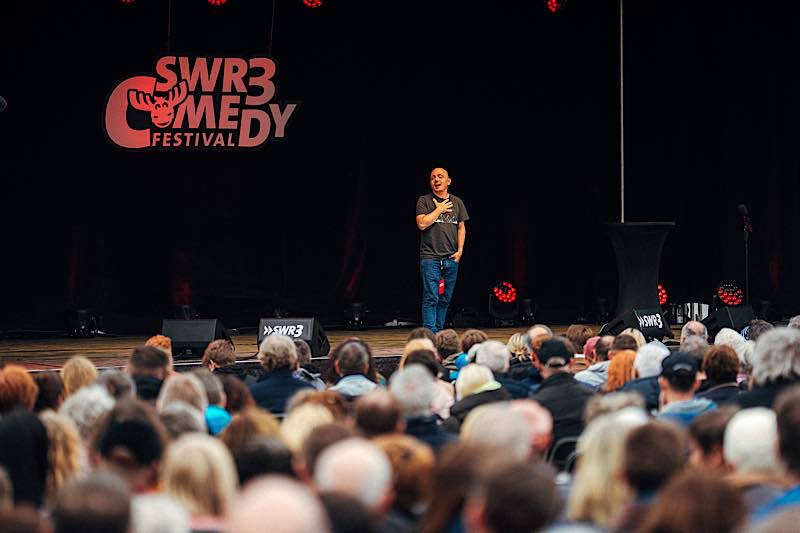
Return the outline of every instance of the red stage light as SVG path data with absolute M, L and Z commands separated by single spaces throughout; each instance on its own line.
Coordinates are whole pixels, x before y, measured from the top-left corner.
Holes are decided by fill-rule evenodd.
M 495 297 L 501 302 L 507 304 L 515 302 L 517 297 L 517 291 L 511 283 L 507 281 L 502 281 L 496 285 L 493 289 L 493 293 Z
M 552 13 L 556 13 L 565 7 L 567 0 L 546 0 L 546 9 Z
M 717 295 L 722 303 L 727 306 L 734 307 L 742 304 L 744 295 L 742 289 L 731 283 L 726 283 L 719 286 L 717 290 Z
M 208 0 L 208 3 L 215 6 L 219 6 L 223 5 L 227 3 L 227 0 Z
M 120 0 L 121 3 L 126 4 L 131 4 L 135 2 L 135 0 Z
M 662 285 L 663 284 L 658 284 L 657 288 L 659 305 L 663 305 L 662 306 L 666 304 L 668 300 L 668 294 L 666 290 Z
M 303 0 L 303 4 L 308 7 L 311 8 L 317 8 L 321 6 L 322 4 L 322 0 Z

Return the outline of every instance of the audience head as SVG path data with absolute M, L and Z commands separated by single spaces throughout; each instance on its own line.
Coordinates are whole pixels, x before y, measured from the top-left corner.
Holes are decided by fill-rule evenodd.
M 190 530 L 190 517 L 186 510 L 172 498 L 162 493 L 154 493 L 150 494 L 140 494 L 131 500 L 131 533 L 184 533 Z
M 342 377 L 350 375 L 354 375 L 361 374 L 368 375 L 370 365 L 371 355 L 366 344 L 359 340 L 350 340 L 344 342 L 334 351 L 333 364 L 336 374 Z
M 734 414 L 726 426 L 723 439 L 725 460 L 732 468 L 736 472 L 744 474 L 757 473 L 777 474 L 781 469 L 777 454 L 778 446 L 778 440 L 776 416 L 772 409 L 759 407 L 742 410 Z
M 642 494 L 657 491 L 676 473 L 682 469 L 685 463 L 687 449 L 684 434 L 679 428 L 669 422 L 653 421 L 632 429 L 625 439 L 623 455 L 623 477 L 635 493 Z
M 380 448 L 366 440 L 357 438 L 351 438 L 336 443 L 326 448 L 318 458 L 314 474 L 314 483 L 320 491 L 340 491 L 354 496 L 370 509 L 379 514 L 384 514 L 390 509 L 393 499 L 393 477 L 392 466 L 385 454 Z
M 791 328 L 800 329 L 800 315 L 792 316 L 788 323 L 787 327 Z
M 520 360 L 526 359 L 528 356 L 528 351 L 525 342 L 524 337 L 522 333 L 514 333 L 509 339 L 506 346 L 512 356 Z
M 796 479 L 800 478 L 800 386 L 795 385 L 783 391 L 776 400 L 774 408 L 776 417 L 779 453 L 789 473 Z
M 195 374 L 191 373 L 174 374 L 166 379 L 160 391 L 156 402 L 156 406 L 159 411 L 162 410 L 174 401 L 181 401 L 189 404 L 202 413 L 205 413 L 208 406 L 208 399 L 202 383 Z
M 222 374 L 218 376 L 222 385 L 226 400 L 226 410 L 233 414 L 238 413 L 245 409 L 255 407 L 256 403 L 248 386 L 238 377 L 226 374 Z
M 491 370 L 485 366 L 472 363 L 461 369 L 455 383 L 456 399 L 460 400 L 488 389 L 485 388 L 496 382 Z
M 434 379 L 426 368 L 418 364 L 410 364 L 399 370 L 392 375 L 390 382 L 390 393 L 395 397 L 404 416 L 411 417 L 424 416 L 430 414 L 431 405 L 434 397 L 436 384 Z
M 159 417 L 167 432 L 171 440 L 175 439 L 186 433 L 198 432 L 203 433 L 207 432 L 208 430 L 205 418 L 201 412 L 193 406 L 180 400 L 175 400 L 165 407 L 159 413 Z
M 231 421 L 219 435 L 220 440 L 234 453 L 240 448 L 246 445 L 249 441 L 263 437 L 272 437 L 279 438 L 281 433 L 281 426 L 277 419 L 268 411 L 255 407 L 251 407 L 243 410 L 233 416 Z
M 83 441 L 87 443 L 103 416 L 107 414 L 115 405 L 115 399 L 108 393 L 106 388 L 100 385 L 94 385 L 81 389 L 66 399 L 60 407 L 58 412 L 70 418 L 75 424 Z
M 171 361 L 173 356 L 172 351 L 172 342 L 171 338 L 163 335 L 158 334 L 151 337 L 145 342 L 145 346 L 150 346 L 161 349 L 163 351 L 167 354 Z
M 574 354 L 573 348 L 566 339 L 558 338 L 551 338 L 543 342 L 536 353 L 540 369 L 545 377 L 558 372 L 564 372 L 568 371 L 568 365 Z
M 420 531 L 424 533 L 433 533 L 447 530 L 448 526 L 458 520 L 468 493 L 473 485 L 477 482 L 481 463 L 486 459 L 485 449 L 479 447 L 459 443 L 445 447 L 441 452 L 433 470 L 433 478 L 431 492 L 434 498 L 435 504 L 428 507 L 422 520 Z
M 208 344 L 205 350 L 202 359 L 202 367 L 212 370 L 222 367 L 233 365 L 236 363 L 236 357 L 234 345 L 230 340 L 222 339 L 217 339 Z
M 639 348 L 645 345 L 647 341 L 642 333 L 639 329 L 635 328 L 625 328 L 620 334 L 631 336 L 634 340 L 636 344 L 636 348 L 632 348 L 635 352 Z
M 756 341 L 765 333 L 773 329 L 774 329 L 774 325 L 764 320 L 756 319 L 751 321 L 746 329 L 746 336 L 748 340 Z
M 62 487 L 81 473 L 81 464 L 82 442 L 77 428 L 72 420 L 49 409 L 38 416 L 46 428 L 48 440 L 48 461 L 49 465 L 46 482 L 46 492 L 47 500 L 52 502 Z
M 418 327 L 411 330 L 408 335 L 406 339 L 406 344 L 413 340 L 422 339 L 426 339 L 430 341 L 434 346 L 436 342 L 436 335 L 431 329 L 424 327 Z
M 646 407 L 645 400 L 641 394 L 634 392 L 618 392 L 620 391 L 602 395 L 596 395 L 589 399 L 586 405 L 584 413 L 584 419 L 587 424 L 600 416 L 621 411 L 627 408 L 636 408 L 644 411 Z
M 294 472 L 292 462 L 292 453 L 286 445 L 279 439 L 270 437 L 259 437 L 250 440 L 241 447 L 233 451 L 233 456 L 240 484 L 243 486 L 254 478 L 269 474 L 276 474 L 294 478 Z
M 627 333 L 620 333 L 619 335 L 615 336 L 608 353 L 608 358 L 612 359 L 617 352 L 625 350 L 629 350 L 638 351 L 639 346 L 635 338 Z
M 680 340 L 680 344 L 683 345 L 683 342 L 688 338 L 692 336 L 697 336 L 707 341 L 708 339 L 708 332 L 706 326 L 702 322 L 691 320 L 684 324 L 681 330 Z
M 281 424 L 281 435 L 283 440 L 293 453 L 298 453 L 302 448 L 303 443 L 314 428 L 321 425 L 335 422 L 330 410 L 321 405 L 312 403 L 306 403 L 295 408 L 288 413 Z
M 205 368 L 201 368 L 191 372 L 201 383 L 209 405 L 224 406 L 226 400 L 222 384 L 218 377 Z
M 317 497 L 305 486 L 295 481 L 279 476 L 267 476 L 252 481 L 235 501 L 228 530 L 231 533 L 248 533 L 268 530 L 272 533 L 303 533 L 307 532 L 326 533 L 332 531 L 324 508 Z M 265 523 L 265 517 L 270 518 Z
M 122 371 L 114 369 L 108 369 L 100 372 L 97 377 L 95 383 L 106 388 L 107 392 L 116 400 L 127 398 L 132 398 L 136 396 L 136 386 L 130 375 Z
M 349 407 L 343 396 L 334 390 L 329 390 L 319 391 L 311 389 L 306 389 L 297 392 L 287 401 L 286 411 L 290 412 L 301 405 L 306 404 L 313 404 L 322 406 L 329 410 L 335 420 L 343 420 L 347 418 L 349 414 Z
M 726 471 L 727 467 L 724 457 L 724 438 L 726 426 L 737 410 L 735 407 L 722 407 L 717 409 L 700 414 L 691 422 L 688 429 L 690 454 L 689 459 L 689 465 L 694 468 L 714 470 L 721 472 Z
M 260 345 L 257 357 L 264 369 L 269 372 L 285 369 L 292 371 L 296 369 L 298 365 L 297 352 L 295 345 L 290 338 L 282 335 L 270 335 L 265 338 Z
M 319 498 L 327 513 L 333 531 L 337 533 L 372 533 L 377 531 L 376 516 L 358 500 L 350 495 L 339 492 L 324 492 L 319 494 Z
M 424 366 L 431 374 L 434 378 L 438 378 L 440 373 L 440 366 L 436 359 L 435 353 L 429 350 L 414 350 L 408 354 L 405 358 L 401 360 L 400 368 L 410 365 L 415 364 Z
M 309 345 L 305 340 L 297 338 L 298 339 L 293 339 L 297 353 L 298 361 L 298 366 L 303 366 L 311 363 L 312 354 L 311 353 L 311 349 Z
M 230 452 L 220 441 L 208 435 L 197 433 L 190 433 L 182 436 L 170 444 L 165 456 L 162 474 L 162 481 L 165 492 L 185 507 L 192 516 L 210 516 L 221 517 L 225 515 L 238 488 L 236 469 Z
M 480 344 L 477 350 L 475 361 L 478 365 L 483 365 L 490 369 L 495 374 L 503 374 L 508 371 L 511 354 L 507 347 L 500 342 L 492 340 L 488 340 Z
M 445 329 L 436 333 L 436 339 L 435 344 L 437 352 L 443 360 L 444 359 L 452 355 L 461 353 L 462 351 L 460 340 L 456 331 L 452 329 Z
M 666 357 L 662 362 L 662 371 L 659 380 L 659 384 L 663 393 L 669 391 L 679 394 L 684 395 L 693 393 L 699 385 L 697 378 L 698 365 L 697 359 L 690 355 L 682 352 L 676 352 Z
M 681 344 L 680 351 L 690 355 L 696 359 L 699 368 L 702 364 L 709 347 L 707 340 L 699 336 L 689 336 Z
M 34 380 L 25 368 L 17 365 L 8 365 L 0 369 L 0 417 L 5 415 L 16 409 L 31 411 L 35 404 L 38 393 L 38 388 Z
M 634 361 L 636 357 L 636 352 L 631 350 L 623 350 L 617 352 L 611 361 L 608 367 L 608 373 L 606 383 L 604 388 L 605 392 L 613 392 L 619 389 L 626 383 L 634 379 Z
M 585 341 L 583 350 L 583 354 L 586 360 L 590 362 L 597 362 L 597 355 L 595 351 L 595 348 L 598 342 L 602 338 L 599 336 L 593 336 Z
M 130 530 L 131 498 L 129 489 L 121 479 L 108 473 L 90 473 L 86 478 L 76 480 L 66 485 L 59 495 L 52 513 L 55 533 L 126 533 Z
M 728 346 L 722 345 L 709 347 L 702 364 L 702 368 L 710 384 L 736 383 L 738 373 L 740 365 L 739 359 L 734 349 Z
M 535 324 L 528 329 L 525 336 L 528 341 L 529 345 L 536 337 L 541 336 L 553 337 L 553 332 L 551 328 L 543 324 Z
M 588 339 L 594 335 L 593 331 L 589 326 L 580 324 L 572 324 L 567 329 L 565 335 L 575 347 L 576 353 L 583 353 L 585 345 Z
M 64 394 L 63 385 L 59 373 L 54 371 L 47 371 L 45 372 L 35 372 L 32 376 L 37 387 L 38 392 L 33 409 L 34 412 L 38 413 L 48 409 L 58 410 L 64 399 Z
M 128 361 L 127 368 L 130 374 L 136 376 L 145 376 L 152 377 L 158 380 L 164 380 L 171 369 L 171 361 L 168 354 L 162 349 L 152 346 L 139 346 L 134 349 Z
M 400 434 L 384 434 L 373 439 L 372 443 L 382 450 L 390 462 L 394 475 L 394 487 L 395 503 L 394 508 L 412 516 L 420 515 L 427 506 L 431 497 L 430 490 L 432 473 L 435 462 L 435 455 L 429 446 L 408 435 Z
M 744 353 L 747 342 L 741 334 L 730 328 L 722 328 L 716 335 L 714 339 L 714 346 L 728 346 L 734 349 L 742 365 L 747 364 Z
M 59 372 L 63 383 L 65 396 L 69 396 L 80 388 L 93 383 L 97 376 L 97 370 L 92 361 L 85 357 L 81 356 L 75 356 L 67 360 Z
M 37 416 L 27 411 L 17 410 L 0 418 L 0 467 L 4 468 L 11 482 L 14 505 L 28 504 L 38 508 L 42 505 L 45 492 L 48 467 L 48 435 L 45 427 Z
M 404 424 L 401 414 L 401 408 L 399 403 L 389 391 L 379 388 L 363 395 L 356 400 L 354 408 L 355 422 L 356 426 L 364 436 L 368 438 L 387 433 L 402 432 L 404 428 Z
M 663 359 L 670 354 L 670 350 L 656 344 L 646 344 L 637 350 L 633 365 L 637 378 L 645 378 L 659 376 L 661 372 Z
M 473 345 L 482 343 L 488 340 L 488 336 L 483 331 L 476 329 L 468 329 L 460 336 L 460 342 L 463 353 L 468 353 L 470 349 Z
M 605 361 L 609 359 L 609 353 L 612 348 L 613 342 L 614 344 L 615 337 L 610 335 L 606 335 L 600 337 L 594 347 L 595 356 L 597 361 Z
M 756 344 L 753 353 L 753 367 L 752 376 L 756 384 L 761 386 L 784 379 L 791 380 L 800 377 L 800 330 L 792 328 L 779 328 L 764 333 Z
M 318 426 L 313 429 L 303 443 L 300 453 L 296 454 L 296 459 L 298 459 L 297 470 L 306 479 L 313 477 L 315 471 L 318 458 L 325 449 L 336 443 L 356 436 L 354 431 L 348 426 L 338 423 L 327 423 Z
M 553 435 L 553 418 L 549 411 L 543 407 L 538 402 L 531 400 L 522 399 L 510 401 L 511 410 L 521 414 L 525 425 L 529 430 L 531 454 L 532 459 L 542 459 L 552 443 Z
M 402 365 L 409 354 L 415 351 L 423 350 L 432 352 L 434 354 L 434 358 L 437 360 L 435 344 L 426 338 L 416 338 L 418 339 L 413 339 L 407 342 L 402 352 L 400 364 Z
M 512 408 L 508 402 L 496 402 L 477 407 L 468 414 L 461 426 L 460 431 L 461 441 L 465 443 L 486 448 L 493 454 L 498 454 L 512 460 L 525 461 L 529 460 L 532 454 L 531 445 L 531 431 L 522 413 Z

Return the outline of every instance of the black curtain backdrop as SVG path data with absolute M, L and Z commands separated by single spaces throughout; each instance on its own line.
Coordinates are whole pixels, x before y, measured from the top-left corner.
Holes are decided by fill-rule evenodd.
M 544 1 L 474 3 L 452 0 L 396 2 L 324 0 L 321 9 L 307 9 L 300 0 L 276 0 L 273 39 L 269 41 L 272 1 L 232 0 L 218 8 L 202 0 L 173 0 L 171 34 L 167 35 L 167 0 L 39 1 L 5 4 L 0 21 L 0 92 L 10 105 L 0 118 L 3 247 L 0 328 L 60 328 L 70 307 L 91 307 L 106 318 L 108 330 L 151 329 L 178 304 L 192 303 L 202 315 L 222 317 L 228 326 L 251 325 L 277 307 L 337 324 L 348 301 L 366 301 L 374 320 L 419 316 L 418 233 L 412 220 L 416 197 L 428 191 L 427 176 L 432 166 L 446 166 L 453 179 L 451 191 L 463 198 L 472 216 L 454 305 L 485 309 L 490 286 L 506 278 L 537 301 L 541 319 L 570 321 L 591 311 L 597 297 L 616 297 L 616 264 L 602 224 L 619 219 L 618 2 L 610 0 L 571 0 L 560 14 L 547 13 Z M 661 276 L 673 301 L 708 300 L 720 281 L 743 283 L 741 228 L 735 206 L 748 204 L 754 225 L 751 268 L 753 300 L 768 298 L 786 314 L 800 311 L 797 273 L 800 252 L 793 236 L 798 223 L 799 104 L 797 57 L 800 9 L 789 3 L 672 1 L 626 2 L 626 160 L 628 221 L 676 221 L 665 248 Z M 270 55 L 278 64 L 276 100 L 302 102 L 287 128 L 287 139 L 250 152 L 124 152 L 107 142 L 102 128 L 104 103 L 116 82 L 137 73 L 152 73 L 157 58 L 166 55 Z

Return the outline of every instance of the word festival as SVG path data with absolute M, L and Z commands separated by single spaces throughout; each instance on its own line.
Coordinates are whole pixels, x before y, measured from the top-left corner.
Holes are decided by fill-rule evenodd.
M 110 141 L 124 149 L 229 149 L 236 148 L 253 149 L 261 146 L 271 139 L 283 139 L 286 135 L 286 127 L 298 104 L 272 102 L 277 90 L 273 78 L 276 72 L 276 63 L 270 58 L 206 57 L 163 56 L 156 62 L 156 76 L 141 75 L 130 77 L 117 84 L 108 99 L 105 111 L 105 128 Z

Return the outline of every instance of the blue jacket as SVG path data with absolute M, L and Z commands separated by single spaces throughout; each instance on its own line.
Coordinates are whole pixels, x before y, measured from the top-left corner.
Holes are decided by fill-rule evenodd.
M 762 520 L 771 516 L 786 507 L 800 505 L 800 485 L 797 485 L 789 490 L 773 501 L 757 509 L 753 515 L 754 521 Z
M 437 453 L 447 444 L 458 441 L 458 437 L 454 434 L 447 431 L 439 424 L 439 418 L 435 415 L 425 415 L 423 416 L 411 417 L 406 419 L 406 434 L 410 435 L 427 444 Z
M 261 407 L 275 414 L 284 413 L 287 401 L 297 392 L 301 390 L 310 389 L 314 390 L 313 386 L 309 383 L 293 376 L 291 369 L 287 367 L 268 372 L 255 384 L 250 387 L 250 390 L 256 403 Z
M 644 399 L 646 403 L 646 407 L 648 411 L 659 410 L 659 405 L 660 387 L 658 381 L 658 376 L 643 378 L 633 380 L 626 383 L 620 388 L 620 392 L 635 392 L 641 395 Z

